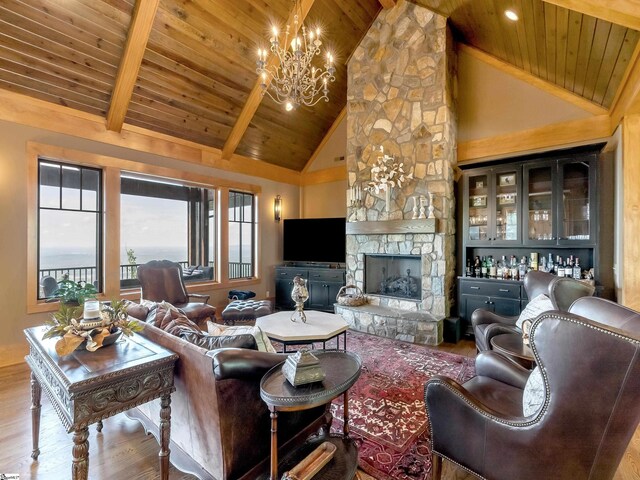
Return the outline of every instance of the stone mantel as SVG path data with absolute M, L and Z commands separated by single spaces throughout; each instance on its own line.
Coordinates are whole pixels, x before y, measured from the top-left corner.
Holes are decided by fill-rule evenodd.
M 364 234 L 368 235 L 383 234 L 413 234 L 436 233 L 436 218 L 429 219 L 403 220 L 374 221 L 347 222 L 346 227 L 346 234 L 351 235 Z

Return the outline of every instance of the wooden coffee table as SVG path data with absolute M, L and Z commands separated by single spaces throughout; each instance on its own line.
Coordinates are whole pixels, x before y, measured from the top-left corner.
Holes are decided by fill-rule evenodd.
M 56 339 L 41 340 L 46 330 L 43 326 L 24 330 L 31 351 L 25 359 L 31 368 L 32 422 L 33 450 L 31 455 L 34 460 L 38 459 L 41 403 L 41 392 L 43 388 L 68 433 L 73 432 L 72 480 L 87 480 L 89 461 L 88 425 L 98 423 L 98 431 L 102 430 L 102 420 L 155 399 L 161 398 L 160 423 L 160 478 L 167 480 L 169 475 L 170 407 L 170 396 L 174 389 L 174 368 L 178 355 L 149 341 L 140 335 L 118 340 L 115 344 L 103 347 L 93 353 L 83 349 L 61 358 L 55 351 Z
M 528 345 L 524 345 L 522 335 L 515 333 L 506 333 L 504 334 L 497 335 L 491 338 L 491 344 L 494 350 L 495 351 L 502 354 L 515 361 L 519 364 L 529 369 L 533 368 L 535 361 L 532 350 Z
M 292 311 L 282 311 L 257 318 L 256 324 L 270 339 L 283 344 L 283 350 L 285 354 L 287 345 L 311 344 L 317 342 L 321 342 L 326 350 L 326 342 L 336 337 L 336 350 L 340 345 L 339 336 L 343 337 L 343 350 L 346 350 L 346 333 L 348 325 L 342 316 L 321 311 L 305 310 L 307 321 L 303 322 L 298 318 L 295 322 L 291 321 Z
M 271 411 L 271 459 L 269 476 L 263 476 L 259 479 L 277 480 L 285 471 L 289 471 L 324 441 L 328 441 L 336 446 L 334 457 L 314 476 L 314 480 L 342 479 L 353 479 L 357 469 L 358 450 L 354 441 L 349 437 L 348 416 L 348 390 L 360 376 L 362 361 L 356 353 L 341 351 L 313 351 L 326 375 L 324 381 L 293 387 L 282 375 L 282 363 L 269 370 L 261 380 L 260 389 L 261 397 Z M 296 411 L 308 409 L 329 403 L 341 394 L 344 395 L 344 419 L 342 435 L 331 435 L 327 432 L 323 435 L 312 437 L 300 447 L 278 462 L 277 421 L 279 411 Z

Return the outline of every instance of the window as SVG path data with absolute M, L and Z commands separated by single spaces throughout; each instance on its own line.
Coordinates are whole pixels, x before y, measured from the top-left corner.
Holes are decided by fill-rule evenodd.
M 38 299 L 49 298 L 57 286 L 56 282 L 66 278 L 78 282 L 94 283 L 98 291 L 102 291 L 102 170 L 77 166 L 38 158 L 38 252 L 37 256 L 38 268 Z
M 254 276 L 254 246 L 255 224 L 255 208 L 254 204 L 255 198 L 253 194 L 234 191 L 229 191 L 229 208 L 228 229 L 229 251 L 229 268 L 228 275 L 229 279 L 248 278 Z
M 98 298 L 107 300 L 122 296 L 133 299 L 139 291 L 121 291 L 137 285 L 137 266 L 153 259 L 167 259 L 181 263 L 189 291 L 194 293 L 254 283 L 260 272 L 257 257 L 257 204 L 260 187 L 181 170 L 32 142 L 27 142 L 28 182 L 25 186 L 29 210 L 27 218 L 27 313 L 54 311 L 58 304 L 45 301 L 57 287 L 57 282 L 66 276 L 72 280 L 93 283 L 99 292 Z M 218 262 L 221 254 L 225 264 Z
M 214 258 L 211 254 L 213 250 L 210 246 L 214 241 L 209 226 L 210 208 L 215 208 L 213 201 L 213 190 L 184 185 L 174 180 L 123 173 L 121 177 L 121 239 L 120 278 L 122 288 L 137 285 L 137 266 L 152 260 L 170 260 L 182 265 L 184 281 L 209 280 L 214 278 Z

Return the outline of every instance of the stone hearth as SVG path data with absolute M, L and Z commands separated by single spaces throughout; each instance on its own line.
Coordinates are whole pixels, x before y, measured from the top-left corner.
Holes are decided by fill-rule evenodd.
M 366 187 L 372 179 L 371 169 L 375 164 L 379 147 L 403 164 L 404 171 L 413 173 L 413 178 L 390 192 L 388 204 L 385 194 L 365 191 L 361 203 L 348 205 L 348 221 L 376 226 L 369 231 L 347 235 L 347 278 L 364 290 L 365 255 L 419 255 L 422 276 L 420 298 L 414 301 L 368 295 L 369 305 L 355 308 L 338 307 L 352 328 L 384 336 L 435 345 L 442 340 L 442 321 L 449 313 L 453 299 L 452 293 L 455 267 L 454 248 L 455 220 L 453 173 L 456 137 L 454 91 L 456 64 L 452 38 L 445 19 L 420 6 L 400 0 L 394 9 L 382 10 L 348 64 L 347 121 L 347 163 L 349 187 Z M 433 193 L 437 228 L 428 229 L 412 228 L 414 207 L 421 197 L 427 199 Z M 404 221 L 405 228 L 394 227 L 398 221 Z

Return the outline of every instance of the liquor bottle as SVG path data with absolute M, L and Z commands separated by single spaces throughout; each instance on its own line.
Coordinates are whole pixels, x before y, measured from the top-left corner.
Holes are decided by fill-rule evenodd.
M 573 278 L 579 280 L 581 279 L 582 273 L 581 268 L 579 264 L 579 259 L 580 258 L 576 257 L 574 265 L 572 275 L 573 273 Z
M 539 270 L 543 272 L 547 272 L 547 261 L 546 257 L 543 256 L 541 259 L 541 263 L 539 267 Z
M 472 277 L 472 271 L 471 260 L 468 258 L 467 258 L 465 274 L 466 277 Z
M 530 264 L 531 270 L 538 270 L 538 253 L 536 252 L 532 252 L 530 256 Z
M 557 259 L 557 266 L 556 275 L 560 277 L 564 277 L 565 272 L 565 268 L 564 263 L 562 259 L 562 257 L 558 256 Z
M 569 278 L 573 276 L 573 256 L 570 256 L 565 265 L 565 277 Z
M 518 268 L 518 275 L 520 280 L 522 280 L 526 274 L 527 272 L 527 260 L 525 255 L 521 259 L 520 264 Z
M 548 254 L 547 267 L 547 271 L 550 273 L 555 273 L 555 267 L 553 259 L 553 255 L 550 253 Z
M 481 276 L 481 264 L 480 257 L 478 256 L 476 256 L 474 262 L 474 277 L 480 278 Z
M 499 278 L 506 279 L 510 278 L 509 277 L 509 270 L 507 260 L 505 255 L 503 255 L 500 262 L 499 263 L 498 270 L 498 274 Z
M 510 266 L 510 275 L 511 279 L 516 280 L 518 280 L 518 267 L 516 258 L 513 254 L 511 257 Z
M 488 262 L 489 266 L 489 277 L 494 279 L 497 278 L 497 268 L 496 263 L 492 256 L 489 256 Z
M 485 256 L 482 257 L 481 270 L 481 277 L 483 278 L 487 278 L 488 276 L 488 269 L 487 260 Z

